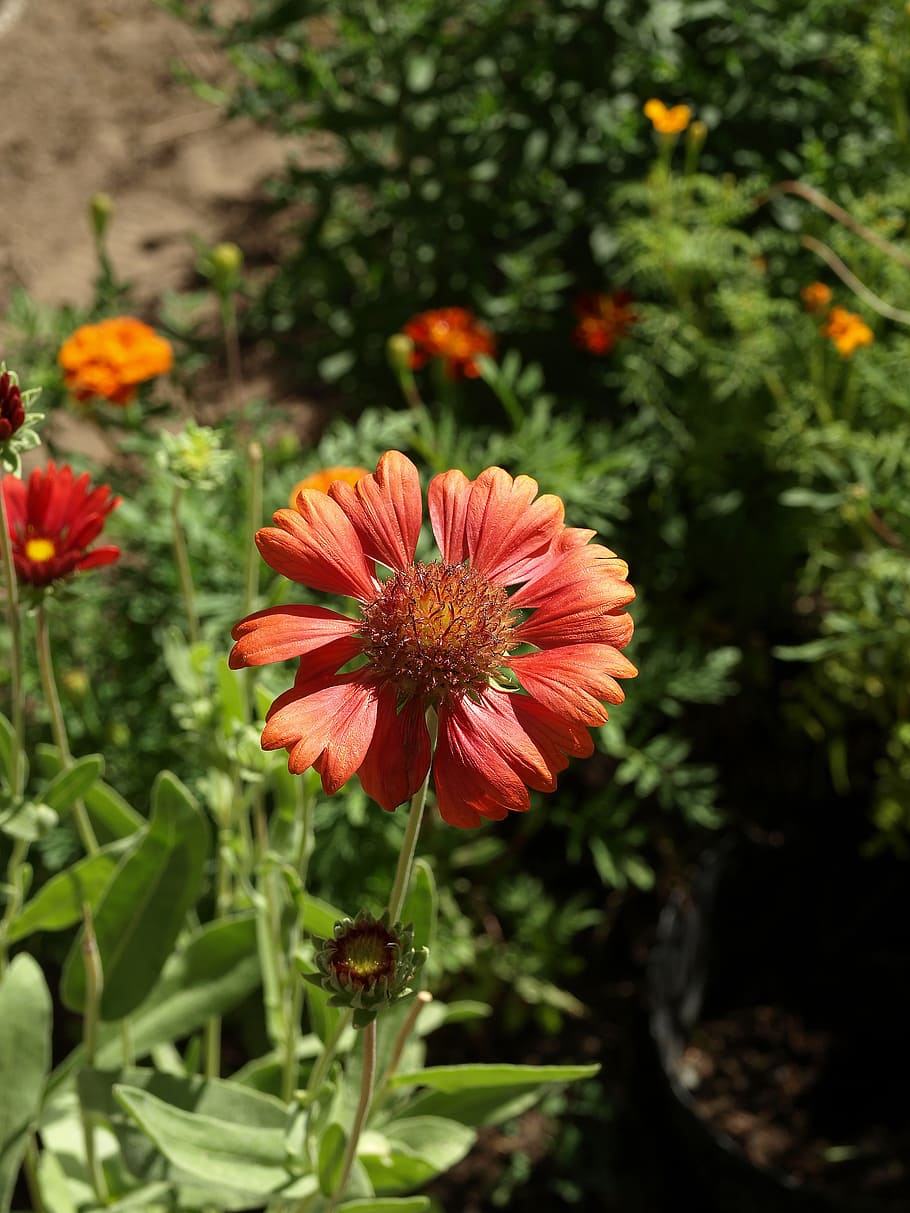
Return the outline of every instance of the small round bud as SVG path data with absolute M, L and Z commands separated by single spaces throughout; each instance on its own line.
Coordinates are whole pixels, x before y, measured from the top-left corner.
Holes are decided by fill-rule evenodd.
M 387 339 L 386 348 L 388 360 L 393 370 L 397 372 L 410 369 L 414 348 L 414 341 L 407 334 L 399 332 L 392 335 Z
M 4 370 L 0 377 L 0 443 L 4 443 L 21 428 L 25 420 L 25 411 L 19 386 L 15 376 Z
M 235 243 L 225 242 L 215 246 L 210 255 L 211 277 L 217 291 L 222 294 L 227 294 L 235 290 L 243 264 L 243 253 Z
M 355 919 L 345 918 L 335 924 L 333 938 L 321 941 L 315 957 L 317 973 L 304 975 L 306 980 L 322 987 L 330 996 L 328 1005 L 347 1007 L 354 1010 L 354 1027 L 365 1027 L 383 1006 L 388 1006 L 414 993 L 412 982 L 427 956 L 427 950 L 413 948 L 413 926 L 389 925 L 387 912 L 378 919 L 362 909 Z
M 92 227 L 96 240 L 100 242 L 104 237 L 108 223 L 113 212 L 113 202 L 109 195 L 99 191 L 91 197 L 90 204 L 90 218 Z

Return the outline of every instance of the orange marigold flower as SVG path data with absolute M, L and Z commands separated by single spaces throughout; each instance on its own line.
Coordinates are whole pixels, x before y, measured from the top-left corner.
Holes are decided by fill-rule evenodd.
M 79 402 L 99 397 L 116 404 L 127 404 L 134 398 L 138 384 L 167 372 L 173 364 L 173 353 L 170 343 L 147 325 L 131 317 L 116 317 L 80 327 L 65 341 L 59 352 L 58 361 L 63 368 L 66 387 Z
M 830 338 L 841 356 L 848 359 L 858 347 L 871 344 L 874 340 L 874 335 L 871 329 L 858 315 L 840 307 L 833 307 L 829 314 L 828 321 L 822 329 L 823 335 Z
M 356 466 L 334 466 L 325 469 L 321 469 L 311 474 L 298 482 L 291 491 L 289 498 L 290 507 L 295 508 L 299 492 L 305 489 L 313 489 L 326 492 L 334 481 L 341 480 L 351 485 L 355 485 L 364 476 L 369 475 L 369 469 Z
M 811 314 L 816 314 L 824 311 L 830 303 L 832 298 L 832 292 L 830 287 L 822 282 L 816 281 L 802 288 L 800 294 L 805 310 Z
M 15 567 L 21 583 L 41 588 L 77 572 L 110 564 L 119 558 L 121 549 L 112 545 L 88 549 L 101 533 L 107 516 L 121 501 L 112 495 L 108 484 L 91 488 L 88 472 L 75 478 L 71 467 L 63 465 L 58 469 L 52 460 L 44 470 L 34 469 L 27 483 L 11 474 L 5 476 L 0 487 L 4 495 Z
M 574 305 L 577 321 L 573 334 L 575 342 L 579 347 L 597 355 L 608 354 L 617 341 L 624 337 L 637 320 L 637 315 L 631 306 L 632 294 L 625 290 L 618 290 L 609 294 L 601 293 L 586 293 L 577 298 Z
M 0 443 L 5 442 L 22 427 L 25 420 L 25 412 L 19 387 L 8 372 L 4 371 L 0 376 Z
M 661 134 L 678 134 L 684 132 L 689 125 L 692 115 L 691 109 L 685 105 L 675 105 L 669 109 L 660 99 L 652 98 L 645 103 L 643 110 L 646 117 L 651 121 L 655 131 Z
M 403 454 L 390 450 L 355 487 L 338 480 L 325 492 L 302 490 L 295 510 L 280 510 L 256 536 L 257 548 L 273 570 L 316 591 L 351 597 L 361 605 L 356 619 L 307 603 L 259 610 L 234 626 L 231 668 L 302 658 L 294 685 L 272 704 L 261 740 L 264 750 L 287 749 L 292 774 L 314 766 L 331 795 L 356 772 L 367 794 L 391 811 L 420 789 L 432 759 L 427 711 L 438 715 L 438 738 L 432 762 L 439 813 L 453 826 L 470 827 L 529 808 L 529 789 L 552 790 L 571 756 L 589 756 L 594 746 L 588 731 L 608 719 L 603 702 L 618 703 L 625 697 L 617 679 L 634 676 L 636 669 L 620 651 L 630 640 L 634 624 L 624 608 L 634 597 L 625 562 L 604 546 L 590 542 L 595 532 L 564 526 L 564 505 L 556 495 L 538 496 L 537 482 L 493 466 L 471 481 L 458 469 L 436 475 L 428 487 L 429 518 L 442 558 L 435 562 L 414 561 L 424 511 L 417 469 Z M 381 580 L 377 564 L 392 572 Z
M 450 307 L 424 312 L 412 317 L 403 328 L 403 333 L 413 341 L 414 347 L 411 356 L 411 367 L 418 369 L 437 356 L 444 360 L 446 372 L 451 378 L 464 377 L 477 378 L 480 372 L 473 358 L 480 354 L 492 355 L 495 351 L 495 340 L 491 332 L 475 318 L 472 312 L 462 307 Z

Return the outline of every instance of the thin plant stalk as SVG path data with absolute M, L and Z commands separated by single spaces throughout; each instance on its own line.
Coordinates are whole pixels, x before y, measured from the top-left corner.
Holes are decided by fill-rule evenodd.
M 22 636 L 18 597 L 18 584 L 13 557 L 5 495 L 0 488 L 0 542 L 6 590 L 6 610 L 10 641 L 10 663 L 12 706 L 12 719 L 16 749 L 14 757 L 14 779 L 13 796 L 18 797 L 22 791 L 23 757 L 25 750 L 24 715 L 24 700 L 22 688 Z
M 286 982 L 285 1045 L 282 1076 L 282 1097 L 290 1103 L 297 1085 L 297 1049 L 300 1021 L 303 1008 L 303 982 L 292 959 L 292 963 L 288 965 Z M 302 779 L 296 783 L 298 814 L 298 831 L 295 852 L 295 863 L 302 890 L 306 889 L 306 876 L 314 841 L 313 823 L 314 797 L 307 789 Z M 301 935 L 300 916 L 296 915 L 292 926 L 287 954 L 293 958 L 296 954 Z
M 369 1112 L 374 1086 L 376 1063 L 376 1019 L 374 1018 L 363 1030 L 363 1057 L 361 1091 L 345 1153 L 340 1177 L 334 1193 L 329 1203 L 326 1213 L 334 1213 L 345 1191 L 353 1166 L 361 1133 Z
M 177 570 L 184 606 L 191 645 L 197 644 L 200 639 L 200 631 L 192 573 L 180 516 L 180 507 L 183 489 L 179 483 L 175 483 L 171 502 L 172 536 Z
M 51 727 L 54 741 L 60 752 L 64 766 L 69 766 L 72 760 L 53 667 L 46 607 L 43 601 L 38 606 L 36 617 L 36 641 L 40 678 L 51 717 Z M 81 800 L 76 800 L 72 807 L 74 820 L 85 851 L 91 856 L 98 852 L 99 845 L 86 809 Z
M 2 919 L 0 919 L 0 977 L 6 971 L 8 961 L 7 940 L 9 928 L 18 913 L 22 903 L 22 887 L 19 877 L 19 872 L 28 852 L 29 845 L 27 841 L 17 838 L 13 843 L 7 869 L 7 885 L 8 891 Z
M 83 904 L 84 930 L 82 947 L 86 976 L 86 990 L 84 1012 L 83 1039 L 86 1068 L 94 1068 L 97 1043 L 97 1031 L 103 982 L 103 977 L 90 907 Z M 92 1116 L 83 1107 L 82 1120 L 87 1172 L 98 1200 L 103 1204 L 108 1203 L 105 1180 L 95 1149 L 94 1125 Z
M 231 290 L 219 291 L 219 307 L 226 359 L 229 403 L 235 412 L 239 408 L 242 373 L 235 298 L 235 292 Z
M 416 846 L 423 815 L 432 767 L 432 752 L 431 759 L 424 782 L 411 801 L 407 823 L 388 906 L 389 920 L 394 924 L 399 919 L 408 889 L 416 851 Z M 436 713 L 431 710 L 428 714 L 427 721 L 431 734 L 431 752 L 435 750 L 437 727 Z

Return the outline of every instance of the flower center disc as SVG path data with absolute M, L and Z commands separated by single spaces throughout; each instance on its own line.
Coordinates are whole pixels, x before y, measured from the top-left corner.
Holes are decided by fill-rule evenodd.
M 55 545 L 50 539 L 42 537 L 35 537 L 25 541 L 25 554 L 28 559 L 37 563 L 45 562 L 53 558 L 55 554 Z
M 330 965 L 338 978 L 347 977 L 349 982 L 362 988 L 373 988 L 381 978 L 394 974 L 397 957 L 397 939 L 378 922 L 362 925 L 354 924 L 347 933 L 334 942 Z
M 490 583 L 484 576 L 468 566 L 418 563 L 392 576 L 376 600 L 364 608 L 364 650 L 380 677 L 393 686 L 404 699 L 416 695 L 440 698 L 448 694 L 483 689 L 504 660 L 512 644 L 513 625 L 506 590 Z

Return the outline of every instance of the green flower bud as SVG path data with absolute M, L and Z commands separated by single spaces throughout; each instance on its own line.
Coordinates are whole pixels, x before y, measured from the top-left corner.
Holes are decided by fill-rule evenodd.
M 220 436 L 210 427 L 199 426 L 189 420 L 183 430 L 175 434 L 163 432 L 161 436 L 162 444 L 156 456 L 158 465 L 184 487 L 193 486 L 204 489 L 212 489 L 224 480 L 233 458 L 231 453 L 222 449 Z
M 392 370 L 398 372 L 410 369 L 412 356 L 414 351 L 414 341 L 404 333 L 398 332 L 388 338 L 386 344 L 387 357 Z
M 90 217 L 92 229 L 96 240 L 100 243 L 104 238 L 108 223 L 113 211 L 113 201 L 107 193 L 99 192 L 92 196 L 90 203 Z
M 413 948 L 413 926 L 403 927 L 400 922 L 389 927 L 387 911 L 378 919 L 362 909 L 355 919 L 346 918 L 335 923 L 333 939 L 317 941 L 319 948 L 314 959 L 318 973 L 304 975 L 305 980 L 320 986 L 330 995 L 329 1006 L 350 1007 L 354 1012 L 354 1027 L 365 1027 L 382 1007 L 390 1005 L 414 993 L 411 983 L 426 960 L 427 950 Z

